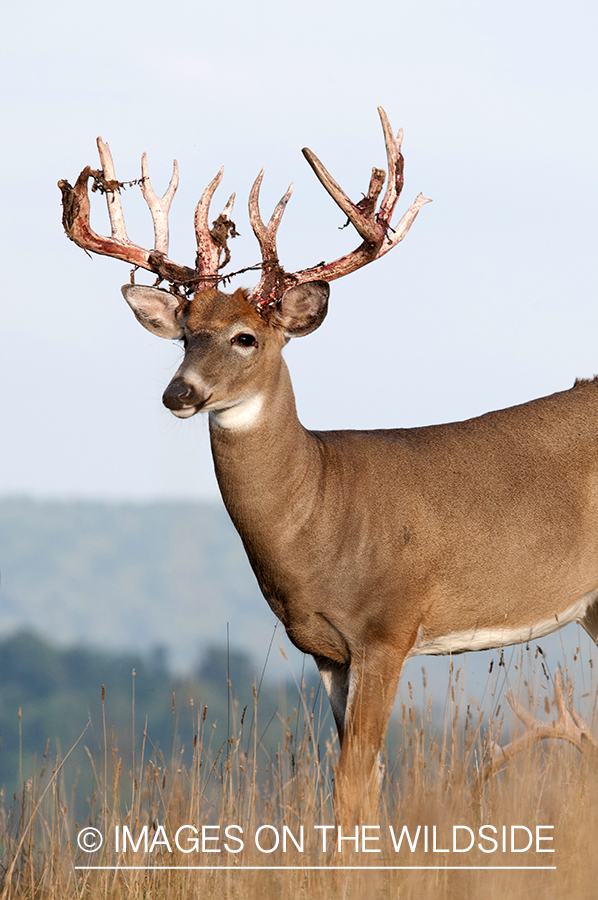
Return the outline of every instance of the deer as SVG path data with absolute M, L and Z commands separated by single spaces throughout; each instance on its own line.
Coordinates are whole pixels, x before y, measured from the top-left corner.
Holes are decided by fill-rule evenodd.
M 577 620 L 596 642 L 598 630 L 598 380 L 576 382 L 574 388 L 464 421 L 413 428 L 321 431 L 307 430 L 298 419 L 290 376 L 282 352 L 288 341 L 317 330 L 326 316 L 330 283 L 382 257 L 404 239 L 426 199 L 420 194 L 395 227 L 390 224 L 403 184 L 402 129 L 396 137 L 383 108 L 379 108 L 389 172 L 373 167 L 367 194 L 354 204 L 311 150 L 302 151 L 318 179 L 356 230 L 362 242 L 343 257 L 289 274 L 277 258 L 276 235 L 293 186 L 289 187 L 265 225 L 258 206 L 262 169 L 249 194 L 249 219 L 261 251 L 260 278 L 254 289 L 220 290 L 230 253 L 227 240 L 237 234 L 232 215 L 234 193 L 210 229 L 209 206 L 223 175 L 222 168 L 202 194 L 195 212 L 197 255 L 193 269 L 168 259 L 168 211 L 179 180 L 176 160 L 169 188 L 160 199 L 151 186 L 145 153 L 142 158 L 141 189 L 154 221 L 155 245 L 152 251 L 136 246 L 127 236 L 113 163 L 108 145 L 98 138 L 101 170 L 83 169 L 74 186 L 61 180 L 66 235 L 83 249 L 122 260 L 136 267 L 122 293 L 137 319 L 151 334 L 183 343 L 184 359 L 163 394 L 163 404 L 179 419 L 207 412 L 214 468 L 224 503 L 240 537 L 261 591 L 295 647 L 314 658 L 328 697 L 339 738 L 340 754 L 335 770 L 333 804 L 336 820 L 344 825 L 370 821 L 377 814 L 381 774 L 379 759 L 403 664 L 414 655 L 452 654 L 501 647 L 538 638 Z M 107 198 L 112 235 L 100 236 L 90 228 L 88 181 Z M 156 275 L 153 286 L 132 283 L 137 267 Z

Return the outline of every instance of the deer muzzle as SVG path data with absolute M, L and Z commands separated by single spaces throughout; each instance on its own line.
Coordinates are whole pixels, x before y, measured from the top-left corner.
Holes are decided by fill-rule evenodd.
M 163 394 L 162 400 L 164 405 L 176 416 L 180 418 L 184 418 L 192 416 L 200 410 L 206 402 L 206 398 L 200 396 L 194 386 L 180 377 L 175 377 L 170 383 Z

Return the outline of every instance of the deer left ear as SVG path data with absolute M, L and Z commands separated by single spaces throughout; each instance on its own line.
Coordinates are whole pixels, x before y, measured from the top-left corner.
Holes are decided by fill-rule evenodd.
M 274 315 L 274 321 L 283 328 L 288 338 L 303 336 L 310 333 L 320 326 L 327 313 L 330 288 L 327 282 L 319 280 L 311 282 L 307 282 L 291 288 L 283 294 Z

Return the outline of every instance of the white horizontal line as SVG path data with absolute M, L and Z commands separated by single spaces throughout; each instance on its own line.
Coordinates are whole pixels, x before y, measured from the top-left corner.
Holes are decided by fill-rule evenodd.
M 556 870 L 557 866 L 467 866 L 463 865 L 451 866 L 320 866 L 230 866 L 223 865 L 209 866 L 97 866 L 75 866 L 75 870 L 144 870 L 148 871 L 161 870 L 209 870 L 213 871 L 224 870 L 292 870 L 296 871 L 307 870 L 362 870 L 366 871 L 377 870 L 500 870 Z

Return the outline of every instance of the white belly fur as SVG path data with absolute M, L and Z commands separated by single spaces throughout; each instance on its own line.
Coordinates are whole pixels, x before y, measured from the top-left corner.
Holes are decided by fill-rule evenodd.
M 500 626 L 493 628 L 475 628 L 468 631 L 456 632 L 428 639 L 424 628 L 420 626 L 415 644 L 407 656 L 430 655 L 440 655 L 488 649 L 520 643 L 539 638 L 583 617 L 588 608 L 598 597 L 598 589 L 585 595 L 560 615 L 542 620 L 534 624 L 516 627 Z

